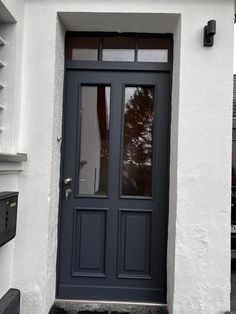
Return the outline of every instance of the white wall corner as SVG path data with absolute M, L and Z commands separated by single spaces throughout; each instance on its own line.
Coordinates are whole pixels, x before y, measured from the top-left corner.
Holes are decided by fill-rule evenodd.
M 169 219 L 168 234 L 167 257 L 167 300 L 168 308 L 170 313 L 174 313 L 175 282 L 175 270 L 176 248 L 176 226 L 177 204 L 178 186 L 177 188 L 178 165 L 178 138 L 179 130 L 178 132 L 179 114 L 180 96 L 180 92 L 181 50 L 181 14 L 177 22 L 174 32 L 174 49 L 173 53 L 174 57 L 173 66 L 172 89 L 171 114 L 171 126 L 170 149 L 170 158 L 169 199 Z
M 48 226 L 49 232 L 48 243 L 47 276 L 46 280 L 47 284 L 46 289 L 46 307 L 48 312 L 55 299 L 56 293 L 56 269 L 57 259 L 58 237 L 58 223 L 59 201 L 60 172 L 61 152 L 62 124 L 63 93 L 64 79 L 64 54 L 65 32 L 64 27 L 60 20 L 59 16 L 57 16 L 56 32 L 55 55 L 54 101 L 53 125 L 52 150 L 51 182 L 50 193 L 49 213 Z

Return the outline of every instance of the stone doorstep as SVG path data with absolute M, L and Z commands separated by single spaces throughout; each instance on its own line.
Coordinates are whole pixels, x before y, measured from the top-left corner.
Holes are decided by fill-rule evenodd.
M 163 305 L 153 305 L 149 304 L 145 305 L 141 304 L 134 304 L 126 303 L 128 304 L 118 303 L 87 302 L 79 301 L 67 301 L 57 300 L 54 304 L 49 313 L 50 314 L 87 314 L 91 313 L 106 314 L 168 314 L 167 306 Z

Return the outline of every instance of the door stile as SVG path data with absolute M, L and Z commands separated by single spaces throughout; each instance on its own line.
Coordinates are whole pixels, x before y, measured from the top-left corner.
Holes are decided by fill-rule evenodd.
M 107 275 L 111 278 L 116 278 L 117 268 L 117 262 L 116 258 L 118 249 L 118 226 L 117 222 L 118 216 L 118 211 L 116 207 L 118 199 L 117 194 L 119 187 L 119 180 L 118 180 L 120 172 L 120 158 L 117 152 L 120 150 L 121 134 L 119 130 L 121 121 L 121 97 L 122 89 L 121 84 L 117 83 L 111 84 L 111 103 L 110 124 L 111 126 L 110 130 L 109 149 L 110 161 L 109 168 L 109 179 L 108 177 L 109 187 L 108 191 L 109 193 L 109 199 L 113 201 L 110 202 L 111 206 L 108 211 L 108 219 L 109 219 L 107 234 L 114 235 L 107 239 L 108 250 L 107 250 L 106 269 Z
M 63 178 L 69 177 L 73 178 L 71 186 L 72 192 L 74 196 L 76 186 L 74 178 L 75 169 L 75 156 L 72 152 L 77 151 L 77 136 L 78 132 L 77 128 L 78 106 L 77 95 L 78 89 L 78 85 L 77 81 L 73 77 L 72 72 L 68 71 L 66 74 L 66 82 L 65 103 L 68 105 L 64 113 L 64 127 L 67 131 L 70 141 L 64 141 L 63 154 L 63 173 L 62 171 Z M 67 252 L 68 255 L 72 256 L 73 252 L 73 242 L 67 240 L 73 238 L 73 228 L 71 228 L 71 221 L 73 221 L 75 203 L 74 205 L 74 198 L 71 197 L 65 200 L 65 190 L 66 186 L 62 185 L 61 190 L 61 221 L 63 221 L 63 224 L 61 224 L 61 233 L 66 234 L 66 237 L 61 237 L 60 242 L 61 242 L 60 247 L 61 252 Z M 72 274 L 66 273 L 67 267 L 66 261 L 64 258 L 60 258 L 60 268 L 66 270 L 62 274 L 62 278 Z M 72 129 L 67 127 L 71 124 L 75 125 Z M 70 162 L 71 158 L 74 160 L 74 162 Z
M 118 200 L 119 197 L 117 197 L 119 189 L 119 180 L 114 180 L 114 178 L 120 178 L 120 154 L 118 153 L 121 149 L 121 134 L 120 127 L 122 118 L 122 105 L 121 100 L 122 90 L 122 86 L 119 82 L 111 85 L 112 90 L 111 95 L 111 118 L 110 151 L 110 159 L 109 182 L 110 194 L 109 196 L 111 200 Z
M 155 162 L 156 166 L 155 172 L 156 182 L 155 194 L 158 195 L 156 202 L 156 206 L 157 206 L 155 214 L 157 216 L 155 220 L 156 226 L 154 229 L 154 236 L 157 240 L 157 245 L 154 250 L 159 253 L 157 259 L 158 267 L 156 268 L 157 272 L 156 276 L 158 277 L 160 284 L 166 287 L 166 275 L 167 271 L 166 268 L 167 246 L 162 239 L 167 239 L 167 227 L 163 229 L 163 224 L 168 227 L 168 206 L 169 188 L 164 189 L 165 193 L 159 193 L 163 190 L 163 186 L 169 187 L 169 164 L 170 130 L 165 126 L 170 125 L 170 106 L 158 106 L 158 104 L 166 104 L 170 103 L 170 94 L 169 73 L 164 74 L 159 74 L 160 79 L 158 80 L 157 89 L 157 108 L 156 125 L 155 136 L 157 137 L 156 142 L 157 143 L 155 152 L 156 158 Z M 162 154 L 159 153 L 161 147 Z M 166 271 L 162 272 L 161 273 L 161 269 Z

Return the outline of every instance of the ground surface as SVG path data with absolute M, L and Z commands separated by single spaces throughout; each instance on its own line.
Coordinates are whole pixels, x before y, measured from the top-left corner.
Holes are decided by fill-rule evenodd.
M 166 314 L 168 313 L 165 307 L 143 306 L 125 305 L 109 304 L 105 304 L 91 303 L 93 304 L 82 302 L 78 303 L 60 302 L 56 302 L 49 314 L 88 314 L 92 313 L 105 314 L 142 314 L 140 313 L 149 314 Z M 231 313 L 236 313 L 236 254 L 235 257 L 232 261 L 231 274 Z
M 105 314 L 168 314 L 166 307 L 162 306 L 137 305 L 123 304 L 102 303 L 98 303 L 92 302 L 94 303 L 82 302 L 69 302 L 57 301 L 54 305 L 49 314 L 88 314 L 92 313 Z

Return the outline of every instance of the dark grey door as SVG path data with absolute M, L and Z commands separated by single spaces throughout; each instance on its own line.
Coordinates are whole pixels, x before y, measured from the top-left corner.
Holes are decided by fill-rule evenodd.
M 64 132 L 60 227 L 60 241 L 58 271 L 58 298 L 131 301 L 142 302 L 166 302 L 166 258 L 167 236 L 169 152 L 169 120 L 170 78 L 168 72 L 122 71 L 103 71 L 67 70 L 65 89 Z

